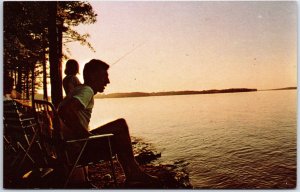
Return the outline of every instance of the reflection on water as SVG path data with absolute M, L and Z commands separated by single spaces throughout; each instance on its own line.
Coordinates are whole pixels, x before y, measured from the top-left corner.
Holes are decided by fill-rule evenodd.
M 120 117 L 125 118 L 130 127 L 130 131 L 132 135 L 143 138 L 148 142 L 153 143 L 158 150 L 162 151 L 161 161 L 168 161 L 183 160 L 189 163 L 186 167 L 189 171 L 192 184 L 197 188 L 293 188 L 296 184 L 296 130 L 297 90 L 289 90 L 285 91 L 264 91 L 244 93 L 172 96 L 114 99 L 96 99 L 91 122 L 92 127 Z

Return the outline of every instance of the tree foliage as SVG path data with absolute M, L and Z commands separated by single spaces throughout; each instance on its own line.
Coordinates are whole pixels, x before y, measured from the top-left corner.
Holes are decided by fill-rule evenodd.
M 4 72 L 15 78 L 15 82 L 17 90 L 25 94 L 25 98 L 28 99 L 33 83 L 38 88 L 42 86 L 46 89 L 46 84 L 42 85 L 41 81 L 36 81 L 36 78 L 44 79 L 40 77 L 42 76 L 48 77 L 47 72 L 49 69 L 49 50 L 48 27 L 49 17 L 48 19 L 49 5 L 47 2 L 37 1 L 4 1 L 3 8 L 4 13 L 3 18 L 4 64 Z M 56 24 L 56 29 L 62 31 L 60 43 L 66 50 L 68 42 L 77 41 L 93 50 L 92 46 L 87 40 L 89 36 L 88 34 L 80 34 L 73 29 L 74 26 L 78 26 L 80 24 L 91 24 L 96 22 L 96 15 L 91 6 L 88 2 L 70 1 L 61 1 L 57 3 Z M 58 57 L 61 57 L 65 54 L 61 53 Z M 51 87 L 51 89 L 56 89 L 56 87 Z

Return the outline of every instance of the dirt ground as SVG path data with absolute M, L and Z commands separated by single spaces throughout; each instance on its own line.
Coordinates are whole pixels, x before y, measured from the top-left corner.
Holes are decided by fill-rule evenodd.
M 158 177 L 161 183 L 159 184 L 147 184 L 143 183 L 128 185 L 125 184 L 125 177 L 119 163 L 116 161 L 114 162 L 116 173 L 117 185 L 115 185 L 111 171 L 108 163 L 104 163 L 92 166 L 89 167 L 89 173 L 92 184 L 99 188 L 104 188 L 110 189 L 114 188 L 125 189 L 185 189 L 191 189 L 193 188 L 189 180 L 189 176 L 187 172 L 179 167 L 176 163 L 165 164 L 161 164 L 154 162 L 161 157 L 161 153 L 155 151 L 155 150 L 151 144 L 143 142 L 142 139 L 132 138 L 133 149 L 134 151 L 135 157 L 138 162 L 143 170 L 147 173 L 154 176 Z

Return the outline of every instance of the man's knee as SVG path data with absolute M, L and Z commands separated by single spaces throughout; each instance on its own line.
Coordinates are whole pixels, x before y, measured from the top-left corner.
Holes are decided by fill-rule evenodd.
M 122 118 L 118 119 L 117 118 L 116 122 L 121 125 L 123 126 L 127 126 L 126 120 Z
M 115 121 L 118 128 L 120 132 L 126 133 L 124 132 L 128 133 L 129 132 L 129 128 L 127 124 L 125 119 L 121 118 L 119 119 L 118 119 Z

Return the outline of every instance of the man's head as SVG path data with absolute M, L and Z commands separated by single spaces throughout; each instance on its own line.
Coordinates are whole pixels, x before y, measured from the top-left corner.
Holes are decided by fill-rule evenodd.
M 92 60 L 85 64 L 83 71 L 84 83 L 85 84 L 89 86 L 93 89 L 95 94 L 98 92 L 103 92 L 105 88 L 106 85 L 110 83 L 107 70 L 109 69 L 109 65 L 104 62 L 100 60 L 94 59 L 92 59 Z

